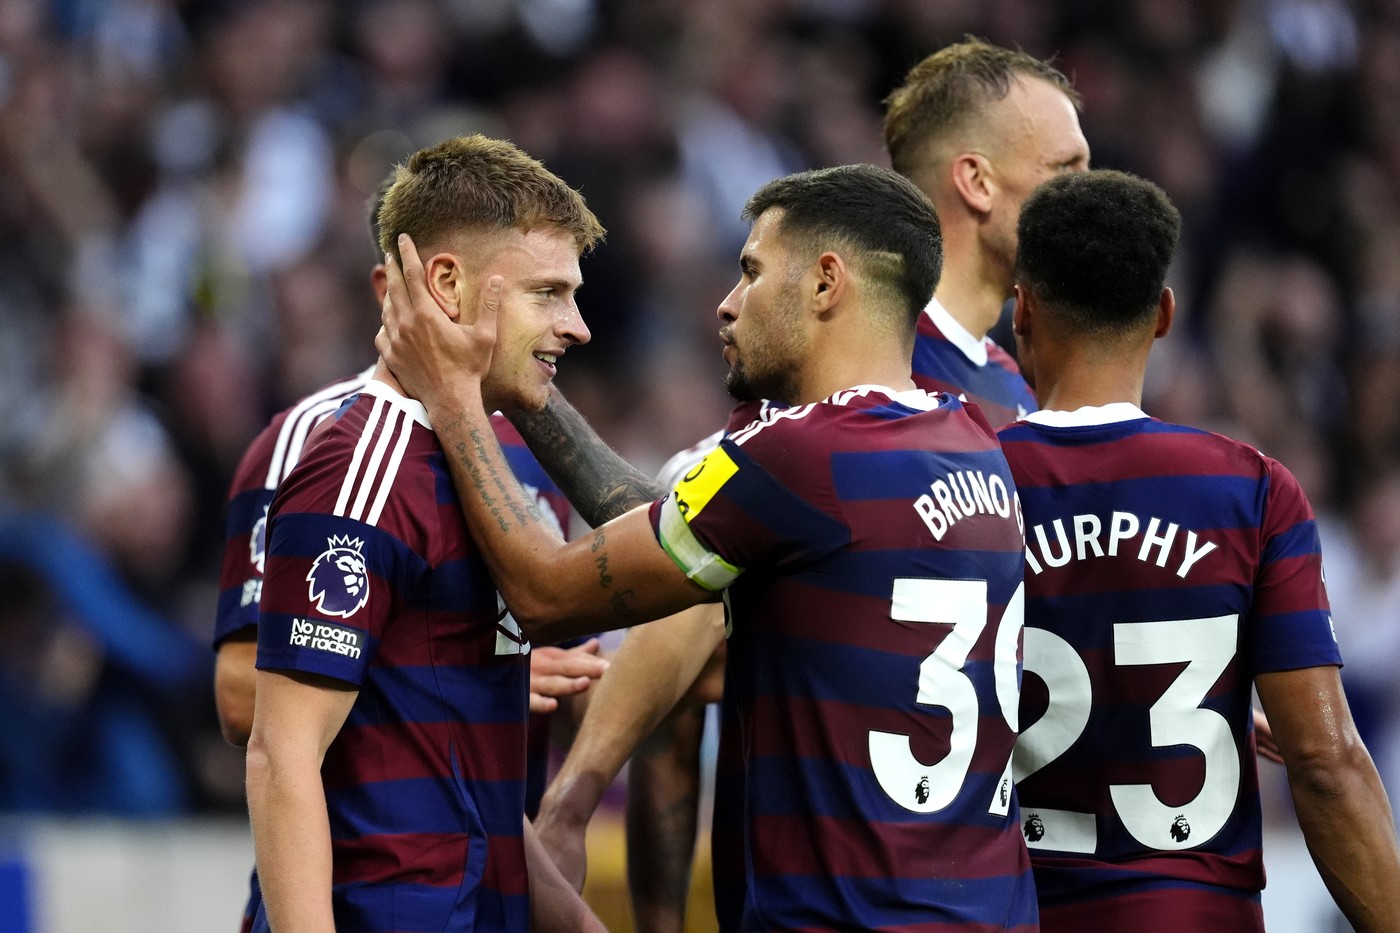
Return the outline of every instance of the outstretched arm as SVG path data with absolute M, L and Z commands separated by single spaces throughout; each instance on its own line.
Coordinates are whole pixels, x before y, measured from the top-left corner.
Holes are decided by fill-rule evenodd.
M 649 735 L 694 682 L 724 635 L 723 609 L 717 605 L 703 605 L 631 631 L 613 657 L 608 673 L 595 687 L 593 697 L 570 752 L 544 796 L 536 823 L 542 841 L 571 884 L 581 889 L 586 871 L 584 840 L 586 827 L 602 796 L 635 749 Z
M 1297 816 L 1309 850 L 1323 880 L 1340 909 L 1358 932 L 1400 930 L 1400 860 L 1391 808 L 1373 763 L 1356 730 L 1335 667 L 1328 666 L 1259 675 L 1255 685 L 1283 757 Z
M 551 395 L 544 409 L 537 411 L 516 410 L 507 415 L 537 459 L 590 527 L 597 527 L 640 505 L 650 503 L 669 491 L 624 460 L 597 436 L 586 419 L 552 386 Z

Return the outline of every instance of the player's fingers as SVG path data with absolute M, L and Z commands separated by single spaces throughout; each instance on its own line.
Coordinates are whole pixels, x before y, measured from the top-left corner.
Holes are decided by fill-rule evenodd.
M 531 665 L 532 675 L 539 676 L 557 675 L 570 677 L 583 676 L 598 678 L 608 667 L 610 662 L 597 654 L 595 649 L 587 643 L 567 650 L 554 647 L 537 648 L 531 652 Z
M 552 673 L 558 675 L 573 677 L 582 676 L 595 679 L 602 676 L 609 666 L 609 661 L 592 654 L 585 653 L 577 654 L 570 653 L 559 660 Z
M 596 637 L 592 637 L 586 641 L 567 650 L 574 653 L 601 654 L 602 645 L 600 639 Z
M 381 323 L 383 328 L 391 333 L 397 332 L 398 320 L 402 313 L 402 307 L 407 298 L 402 272 L 398 263 L 392 255 L 386 253 L 384 263 L 386 284 L 385 293 L 381 308 Z
M 475 320 L 472 322 L 475 330 L 485 337 L 490 337 L 493 341 L 496 328 L 497 315 L 503 290 L 504 277 L 500 275 L 491 275 L 483 284 Z
M 592 682 L 592 678 L 585 676 L 569 676 L 558 674 L 549 675 L 531 675 L 531 691 L 549 697 L 563 697 L 579 693 L 587 689 Z
M 551 713 L 557 710 L 559 704 L 557 699 L 537 693 L 532 690 L 529 695 L 529 712 L 538 714 Z
M 423 268 L 420 256 L 410 235 L 406 233 L 401 233 L 398 238 L 399 251 L 402 262 L 402 272 L 403 278 L 412 296 L 417 297 L 417 292 L 425 288 Z

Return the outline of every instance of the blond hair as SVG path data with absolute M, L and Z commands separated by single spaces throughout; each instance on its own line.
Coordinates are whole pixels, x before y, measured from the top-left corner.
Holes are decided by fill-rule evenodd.
M 606 233 L 580 193 L 513 144 L 479 135 L 456 137 L 418 151 L 395 168 L 394 180 L 378 210 L 379 244 L 382 250 L 398 258 L 397 237 L 407 232 L 421 248 L 470 231 L 557 228 L 572 235 L 581 253 L 590 250 Z
M 944 48 L 921 61 L 909 71 L 903 84 L 886 98 L 885 140 L 893 169 L 909 177 L 927 157 L 930 146 L 958 130 L 985 110 L 987 105 L 1002 100 L 1010 93 L 1015 79 L 1023 77 L 1042 79 L 1064 92 L 1078 110 L 1080 98 L 1065 75 L 1048 63 L 1022 52 L 1009 50 L 970 36 L 964 41 Z

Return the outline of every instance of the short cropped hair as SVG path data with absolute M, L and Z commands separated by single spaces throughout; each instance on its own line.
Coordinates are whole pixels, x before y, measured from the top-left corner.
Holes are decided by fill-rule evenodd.
M 401 233 L 409 233 L 419 245 L 444 241 L 465 231 L 560 229 L 572 235 L 581 253 L 590 250 L 606 233 L 579 193 L 512 143 L 477 135 L 456 137 L 418 151 L 395 169 L 395 180 L 378 212 L 380 248 L 398 258 L 397 239 Z
M 367 221 L 373 250 L 380 251 L 380 258 L 383 259 L 381 230 L 379 222 L 379 215 L 384 203 L 385 197 L 397 178 L 397 170 L 391 169 L 380 182 L 372 196 L 367 200 Z
M 1147 180 L 1119 171 L 1099 170 L 1059 175 L 1037 187 L 1024 204 L 1018 222 L 1017 281 L 1053 311 L 1056 320 L 1076 333 L 1105 336 L 1123 333 L 1154 316 L 1181 231 L 1181 215 L 1161 188 Z
M 885 99 L 884 137 L 894 170 L 909 177 L 927 156 L 930 144 L 943 139 L 983 113 L 988 106 L 1007 97 L 1015 79 L 1023 77 L 1042 79 L 1064 92 L 1078 110 L 1081 99 L 1066 76 L 1050 64 L 1023 52 L 1009 50 L 970 36 L 965 41 L 951 45 L 923 59 L 907 73 L 904 83 Z
M 929 301 L 940 279 L 942 264 L 942 236 L 938 217 L 929 199 L 907 179 L 884 168 L 868 164 L 856 164 L 796 173 L 767 183 L 748 200 L 742 217 L 751 223 L 771 208 L 783 210 L 777 231 L 792 251 L 814 256 L 829 248 L 844 253 L 890 303 L 907 312 L 911 326 Z

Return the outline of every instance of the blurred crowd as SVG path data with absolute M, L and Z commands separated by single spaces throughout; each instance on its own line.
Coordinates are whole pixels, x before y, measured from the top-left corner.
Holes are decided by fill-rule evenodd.
M 379 317 L 370 292 L 366 201 L 395 160 L 448 135 L 475 132 L 510 138 L 582 191 L 610 234 L 584 266 L 583 310 L 594 340 L 562 361 L 559 383 L 617 449 L 646 468 L 710 432 L 727 413 L 713 307 L 733 284 L 744 200 L 763 182 L 794 170 L 847 162 L 884 163 L 881 100 L 916 60 L 968 33 L 1054 60 L 1084 95 L 1083 125 L 1097 166 L 1130 170 L 1160 183 L 1182 209 L 1187 232 L 1172 280 L 1182 317 L 1148 374 L 1147 411 L 1246 438 L 1296 471 L 1319 513 L 1347 689 L 1393 795 L 1400 785 L 1400 396 L 1400 0 L 277 0 L 3 0 L 0 12 L 0 506 L 0 810 L 166 815 L 242 808 L 242 754 L 219 739 L 208 679 L 224 493 L 242 448 L 272 414 L 306 392 L 370 364 Z

